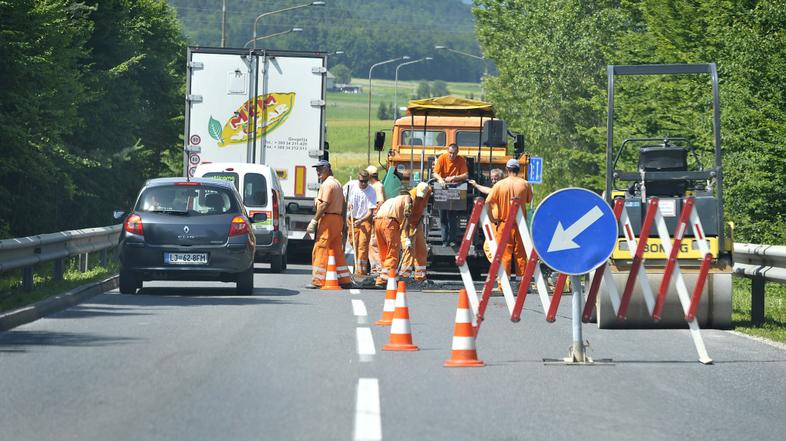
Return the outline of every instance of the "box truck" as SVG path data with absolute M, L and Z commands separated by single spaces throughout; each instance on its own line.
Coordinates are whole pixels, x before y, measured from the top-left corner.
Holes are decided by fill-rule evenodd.
M 283 190 L 288 236 L 290 240 L 312 240 L 305 231 L 313 214 L 313 202 L 319 187 L 317 176 L 311 165 L 326 157 L 325 128 L 326 54 L 317 52 L 275 51 L 271 50 L 189 47 L 187 53 L 187 69 L 184 150 L 184 173 L 192 177 L 200 163 L 236 163 L 265 164 L 274 169 Z

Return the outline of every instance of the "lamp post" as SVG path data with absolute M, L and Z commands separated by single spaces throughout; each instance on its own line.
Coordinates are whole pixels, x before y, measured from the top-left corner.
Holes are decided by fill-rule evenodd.
M 397 104 L 397 91 L 398 75 L 399 69 L 403 66 L 425 61 L 429 61 L 433 59 L 432 57 L 425 57 L 419 59 L 407 62 L 402 63 L 397 66 L 395 71 L 394 92 L 394 119 L 398 119 L 398 112 L 399 110 Z
M 260 19 L 264 17 L 284 12 L 307 7 L 312 6 L 324 6 L 326 2 L 322 1 L 315 1 L 308 3 L 294 6 L 274 11 L 263 13 L 257 16 L 254 21 L 252 33 L 253 36 L 250 42 L 255 42 L 257 39 L 257 25 Z M 256 49 L 256 45 L 254 44 L 253 48 Z
M 221 48 L 225 47 L 225 35 L 226 13 L 226 0 L 222 0 L 222 15 L 221 36 Z
M 301 32 L 304 30 L 301 28 L 293 28 L 288 30 L 276 33 L 258 37 L 245 43 L 244 48 L 253 42 L 256 48 L 256 41 L 262 40 L 294 32 Z
M 372 72 L 375 67 L 394 62 L 401 60 L 407 60 L 411 57 L 407 56 L 403 56 L 395 58 L 376 63 L 371 66 L 369 70 L 368 83 L 368 129 L 367 158 L 367 162 L 370 163 L 371 149 L 371 106 L 371 78 Z
M 466 52 L 461 51 L 446 47 L 446 46 L 439 45 L 434 47 L 434 49 L 439 50 L 445 50 L 462 55 L 476 59 L 481 60 L 484 66 L 484 76 L 488 76 L 488 70 L 486 61 L 485 57 L 481 56 L 474 55 Z

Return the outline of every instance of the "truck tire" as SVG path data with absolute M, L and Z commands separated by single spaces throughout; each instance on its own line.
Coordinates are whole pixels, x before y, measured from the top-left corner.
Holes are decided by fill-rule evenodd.
M 286 262 L 285 256 L 281 255 L 272 255 L 270 260 L 271 268 L 271 272 L 276 273 L 280 273 L 284 270 L 285 266 L 285 260 Z
M 142 281 L 137 275 L 130 271 L 121 270 L 119 273 L 119 289 L 120 293 L 125 294 L 135 294 L 138 289 L 142 287 Z
M 236 293 L 239 295 L 252 295 L 254 286 L 254 267 L 253 263 L 247 270 L 237 274 L 236 285 Z

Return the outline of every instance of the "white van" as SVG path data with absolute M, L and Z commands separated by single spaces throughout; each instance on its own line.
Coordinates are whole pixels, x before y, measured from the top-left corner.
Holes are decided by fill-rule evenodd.
M 268 165 L 239 163 L 203 163 L 196 167 L 194 177 L 217 179 L 232 182 L 242 197 L 243 203 L 250 217 L 257 213 L 262 213 L 266 215 L 266 219 L 262 222 L 253 223 L 253 227 L 256 238 L 256 261 L 270 263 L 272 272 L 279 273 L 286 269 L 287 260 L 286 255 L 288 240 L 287 224 L 285 220 L 285 208 L 283 202 L 283 191 L 275 172 Z

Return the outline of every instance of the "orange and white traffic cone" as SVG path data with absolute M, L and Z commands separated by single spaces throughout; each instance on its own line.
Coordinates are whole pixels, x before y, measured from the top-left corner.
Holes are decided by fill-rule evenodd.
M 326 274 L 326 278 L 321 290 L 340 290 L 342 289 L 338 283 L 336 261 L 334 253 L 331 248 L 328 255 L 328 261 Z
M 392 323 L 395 310 L 395 303 L 397 295 L 396 288 L 397 284 L 396 271 L 391 270 L 388 277 L 385 297 L 382 316 L 383 317 L 374 324 L 382 326 L 390 326 Z
M 389 343 L 383 347 L 383 350 L 390 351 L 415 351 L 419 350 L 418 346 L 413 344 L 410 326 L 408 308 L 406 302 L 406 283 L 401 280 L 398 284 L 398 288 L 395 303 L 395 310 L 391 330 Z
M 486 364 L 478 358 L 475 343 L 475 331 L 472 325 L 472 313 L 470 309 L 469 300 L 465 289 L 461 289 L 459 293 L 458 305 L 456 313 L 454 333 L 452 344 L 451 358 L 444 363 L 444 367 L 482 367 Z

